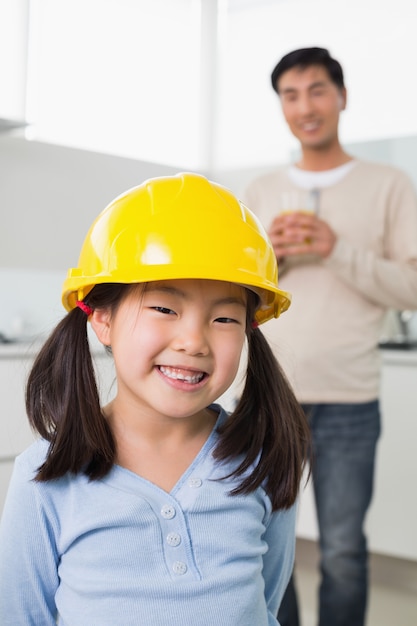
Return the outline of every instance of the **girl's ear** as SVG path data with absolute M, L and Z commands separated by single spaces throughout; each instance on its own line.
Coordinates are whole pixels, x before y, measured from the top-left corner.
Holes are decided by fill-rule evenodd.
M 109 311 L 105 309 L 94 310 L 90 317 L 90 323 L 99 341 L 105 346 L 111 346 L 110 336 L 111 320 Z

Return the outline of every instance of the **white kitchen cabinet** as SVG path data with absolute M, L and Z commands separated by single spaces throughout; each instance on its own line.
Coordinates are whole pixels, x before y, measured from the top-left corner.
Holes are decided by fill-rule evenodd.
M 2 400 L 2 406 L 0 416 L 0 513 L 2 509 L 13 466 L 15 456 L 21 452 L 33 442 L 34 436 L 29 426 L 25 409 L 25 388 L 26 378 L 37 350 L 32 347 L 11 344 L 0 347 L 0 396 Z M 105 353 L 103 348 L 94 353 L 94 358 L 102 402 L 107 403 L 114 394 L 115 389 L 113 359 Z
M 4 501 L 7 493 L 8 486 L 12 473 L 14 464 L 13 460 L 7 461 L 3 459 L 0 462 L 0 518 L 1 516 L 1 512 L 3 508 Z
M 383 351 L 383 357 L 381 389 L 382 434 L 378 445 L 374 495 L 366 525 L 370 551 L 377 553 L 417 561 L 417 499 L 416 495 L 417 461 L 416 447 L 417 433 L 417 352 Z M 297 529 L 297 535 L 302 538 L 316 540 L 318 535 L 311 481 L 302 494 Z
M 25 355 L 21 358 L 11 357 L 5 357 L 0 360 L 0 384 L 2 403 L 0 425 L 0 459 L 3 461 L 12 459 L 33 441 L 33 436 L 27 421 L 25 409 L 24 387 L 29 365 L 32 359 L 31 357 Z
M 406 559 L 417 561 L 417 499 L 416 495 L 417 461 L 416 447 L 417 433 L 417 353 L 388 352 L 384 354 L 382 377 L 382 434 L 377 456 L 377 466 L 374 502 L 370 511 L 367 527 L 372 551 Z

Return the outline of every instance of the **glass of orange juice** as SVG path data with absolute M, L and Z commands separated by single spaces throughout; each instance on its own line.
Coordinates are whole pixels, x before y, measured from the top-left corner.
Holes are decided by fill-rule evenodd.
M 281 192 L 279 199 L 279 213 L 284 214 L 295 212 L 300 212 L 310 214 L 318 214 L 319 210 L 319 192 L 317 189 L 305 190 L 299 189 L 301 190 L 290 190 Z M 305 243 L 311 243 L 307 238 Z
M 301 212 L 318 214 L 319 204 L 319 192 L 317 189 L 305 190 L 298 190 L 282 191 L 279 198 L 279 212 L 282 213 Z

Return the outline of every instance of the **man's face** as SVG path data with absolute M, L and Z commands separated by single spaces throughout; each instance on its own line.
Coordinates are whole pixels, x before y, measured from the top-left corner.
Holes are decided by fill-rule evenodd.
M 292 133 L 300 142 L 303 148 L 320 150 L 324 150 L 333 146 L 338 140 L 338 125 L 340 112 L 346 108 L 346 90 L 338 88 L 331 80 L 325 67 L 315 65 L 303 69 L 296 67 L 284 72 L 278 82 L 278 91 L 281 101 L 284 117 Z

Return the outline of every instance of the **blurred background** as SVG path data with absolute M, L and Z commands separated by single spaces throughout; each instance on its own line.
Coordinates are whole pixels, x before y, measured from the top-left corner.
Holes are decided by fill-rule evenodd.
M 115 196 L 149 177 L 189 170 L 202 173 L 240 193 L 252 178 L 296 157 L 297 145 L 283 121 L 278 100 L 270 85 L 270 73 L 281 56 L 294 48 L 318 45 L 327 48 L 343 65 L 349 101 L 341 123 L 341 141 L 352 155 L 392 164 L 407 172 L 417 187 L 417 90 L 414 68 L 417 51 L 415 32 L 417 9 L 413 0 L 0 0 L 0 342 L 0 382 L 5 410 L 0 420 L 0 509 L 15 456 L 31 439 L 24 418 L 23 393 L 24 377 L 39 341 L 64 313 L 60 301 L 61 284 L 68 268 L 76 265 L 81 242 L 92 220 Z M 379 590 L 371 607 L 375 624 L 409 626 L 417 624 L 417 541 L 414 534 L 417 523 L 415 442 L 417 435 L 417 351 L 382 349 L 384 430 L 380 448 L 375 498 L 368 523 L 373 562 L 372 577 Z M 314 573 L 316 523 L 309 490 L 303 496 L 298 531 L 301 561 L 305 560 L 304 612 L 314 615 Z M 417 340 L 416 312 L 390 311 L 382 339 L 394 342 L 406 335 Z M 113 376 L 107 363 L 103 368 L 105 382 Z
M 347 110 L 342 117 L 341 140 L 353 154 L 394 164 L 407 171 L 417 185 L 417 148 L 416 83 L 413 76 L 413 61 L 417 56 L 415 29 L 416 8 L 413 0 L 143 0 L 0 0 L 0 277 L 8 288 L 0 309 L 0 334 L 21 338 L 42 331 L 42 310 L 50 326 L 49 298 L 45 292 L 40 312 L 33 297 L 31 310 L 26 310 L 26 270 L 43 270 L 30 276 L 37 289 L 51 285 L 54 295 L 66 269 L 76 263 L 82 235 L 96 214 L 117 194 L 151 176 L 186 170 L 201 172 L 226 185 L 239 194 L 252 177 L 292 158 L 298 146 L 284 123 L 277 98 L 270 85 L 270 73 L 280 57 L 293 48 L 314 45 L 328 47 L 344 68 L 349 95 Z M 400 332 L 396 318 L 388 332 Z M 417 322 L 409 320 L 412 331 Z

